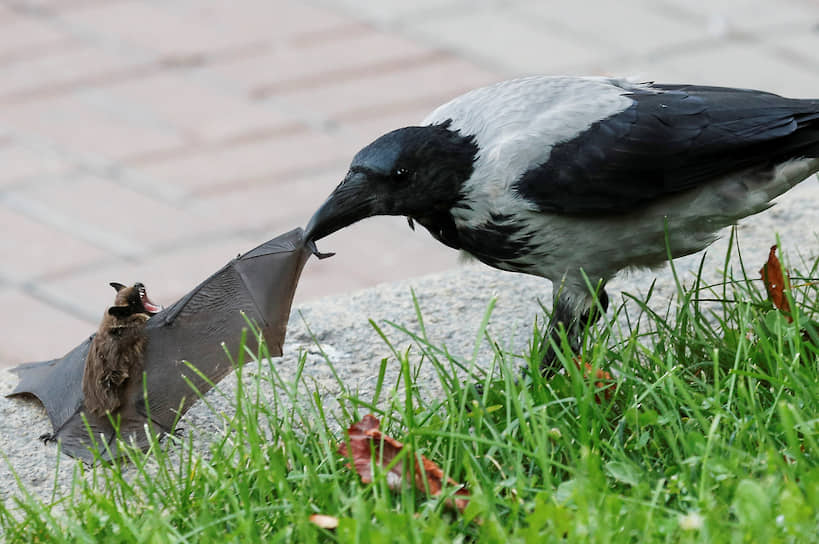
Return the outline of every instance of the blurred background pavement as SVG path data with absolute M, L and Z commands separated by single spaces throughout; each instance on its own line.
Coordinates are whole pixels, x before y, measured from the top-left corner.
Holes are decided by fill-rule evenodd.
M 759 88 L 796 97 L 819 97 L 819 3 L 815 0 L 599 0 L 580 2 L 521 0 L 313 0 L 0 0 L 0 331 L 0 367 L 60 355 L 94 330 L 114 291 L 106 283 L 143 281 L 155 301 L 168 305 L 237 254 L 305 222 L 341 178 L 353 153 L 383 132 L 420 121 L 433 107 L 468 89 L 508 77 L 530 73 L 620 75 L 667 82 L 689 82 Z M 402 218 L 374 218 L 327 238 L 319 247 L 339 254 L 330 261 L 307 263 L 296 302 L 456 267 L 457 254 L 433 241 L 423 229 L 412 233 Z

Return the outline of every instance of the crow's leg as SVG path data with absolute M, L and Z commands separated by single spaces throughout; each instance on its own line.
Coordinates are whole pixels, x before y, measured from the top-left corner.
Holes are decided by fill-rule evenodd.
M 572 351 L 576 353 L 580 351 L 582 340 L 582 336 L 586 328 L 600 319 L 608 308 L 609 299 L 603 285 L 601 285 L 596 296 L 584 295 L 578 305 L 578 299 L 570 293 L 558 292 L 554 298 L 552 318 L 545 335 L 542 340 L 541 349 L 544 353 L 540 366 L 541 374 L 546 377 L 553 375 L 559 368 L 559 363 L 553 345 L 561 346 L 560 328 L 564 329 Z
M 590 294 L 585 287 L 581 290 L 562 289 L 554 293 L 553 300 L 553 308 L 552 317 L 546 332 L 541 341 L 538 352 L 543 353 L 539 369 L 543 377 L 550 377 L 561 368 L 553 345 L 561 346 L 562 341 L 560 331 L 562 327 L 565 331 L 572 352 L 579 353 L 585 329 L 600 319 L 608 309 L 609 298 L 605 290 L 605 283 L 601 280 L 596 295 Z M 472 387 L 479 398 L 483 393 L 483 384 L 477 383 Z M 530 368 L 524 366 L 521 370 L 521 378 L 525 378 L 529 374 Z
M 584 293 L 578 297 L 570 291 L 562 291 L 554 296 L 552 318 L 545 335 L 541 340 L 539 352 L 544 353 L 539 368 L 542 376 L 549 377 L 559 370 L 560 365 L 553 345 L 560 346 L 562 342 L 560 332 L 561 326 L 565 331 L 572 352 L 578 353 L 581 347 L 583 334 L 586 328 L 600 319 L 607 310 L 609 303 L 609 298 L 604 288 L 605 285 L 601 283 L 596 296 Z M 484 391 L 482 383 L 474 383 L 473 388 L 476 395 L 480 398 Z M 525 378 L 530 371 L 529 367 L 522 367 L 520 378 Z

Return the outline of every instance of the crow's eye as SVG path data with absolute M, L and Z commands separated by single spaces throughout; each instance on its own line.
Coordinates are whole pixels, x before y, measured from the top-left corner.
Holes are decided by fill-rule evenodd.
M 408 175 L 410 171 L 406 168 L 398 168 L 393 172 L 393 176 L 397 178 L 402 178 Z

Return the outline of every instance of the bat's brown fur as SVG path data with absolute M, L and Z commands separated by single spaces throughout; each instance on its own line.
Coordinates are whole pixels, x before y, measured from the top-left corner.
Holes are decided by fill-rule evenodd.
M 85 408 L 93 414 L 101 416 L 108 412 L 114 413 L 122 403 L 122 397 L 129 378 L 137 378 L 142 374 L 144 352 L 147 340 L 144 330 L 145 324 L 151 315 L 142 304 L 142 299 L 145 295 L 143 286 L 138 283 L 130 287 L 112 283 L 117 292 L 114 305 L 107 309 L 96 335 L 92 341 L 85 364 L 82 385 Z

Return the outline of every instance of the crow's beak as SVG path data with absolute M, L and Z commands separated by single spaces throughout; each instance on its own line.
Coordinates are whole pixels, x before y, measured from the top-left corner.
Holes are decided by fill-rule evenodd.
M 310 220 L 305 231 L 305 239 L 309 242 L 316 241 L 358 221 L 375 214 L 374 205 L 375 199 L 367 181 L 367 176 L 362 173 L 350 173 L 345 178 L 315 213 Z

